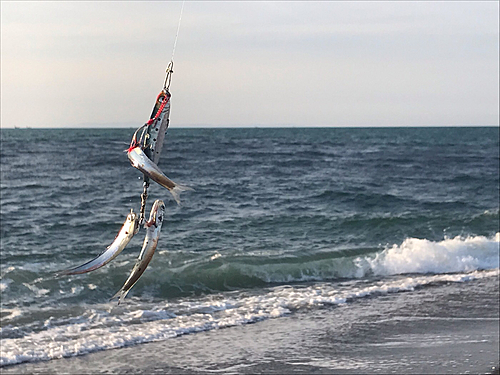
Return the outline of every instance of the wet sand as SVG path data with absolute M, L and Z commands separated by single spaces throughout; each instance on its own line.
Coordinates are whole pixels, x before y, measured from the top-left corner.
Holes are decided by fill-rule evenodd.
M 498 373 L 499 357 L 499 278 L 489 278 L 459 284 L 439 285 L 410 292 L 375 296 L 338 306 L 314 310 L 301 310 L 283 318 L 267 320 L 253 324 L 187 335 L 165 341 L 94 353 L 85 356 L 6 367 L 1 370 L 2 374 L 25 373 L 155 373 L 182 374 L 227 373 L 236 374 L 255 373 L 288 374 L 292 373 L 313 374 L 476 374 Z

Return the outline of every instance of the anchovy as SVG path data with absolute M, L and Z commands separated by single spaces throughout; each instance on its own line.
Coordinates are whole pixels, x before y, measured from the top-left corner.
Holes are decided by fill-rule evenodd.
M 61 271 L 58 275 L 68 275 L 81 274 L 93 271 L 105 265 L 118 256 L 127 245 L 135 234 L 139 231 L 139 224 L 137 216 L 132 209 L 121 229 L 112 244 L 102 253 L 92 260 L 82 265 L 65 271 Z
M 143 130 L 143 135 L 141 135 L 140 140 L 137 140 L 137 136 L 140 131 L 149 125 L 145 124 L 137 129 L 132 138 L 130 146 L 126 151 L 129 159 L 133 167 L 137 168 L 139 170 L 145 175 L 162 186 L 168 189 L 177 203 L 180 204 L 180 200 L 179 196 L 182 191 L 192 191 L 192 188 L 178 184 L 169 179 L 160 169 L 143 151 L 142 142 L 145 130 Z
M 150 262 L 157 246 L 163 219 L 165 207 L 164 202 L 160 200 L 156 200 L 153 205 L 150 215 L 149 221 L 145 222 L 146 234 L 142 249 L 129 277 L 121 288 L 111 299 L 111 300 L 119 296 L 118 304 L 120 304 L 134 285 L 138 281 Z
M 128 157 L 133 167 L 137 168 L 139 170 L 145 175 L 162 186 L 168 189 L 177 203 L 180 204 L 179 194 L 183 191 L 193 190 L 192 188 L 178 184 L 169 179 L 159 168 L 154 162 L 150 160 L 139 145 L 135 147 L 132 147 L 127 150 Z

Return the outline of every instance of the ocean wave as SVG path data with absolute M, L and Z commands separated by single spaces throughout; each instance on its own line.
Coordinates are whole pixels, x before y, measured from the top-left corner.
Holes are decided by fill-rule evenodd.
M 424 239 L 408 238 L 400 245 L 394 245 L 377 254 L 374 258 L 369 257 L 355 259 L 362 274 L 372 272 L 377 275 L 390 275 L 410 273 L 436 273 L 469 272 L 476 270 L 487 270 L 499 267 L 499 249 L 500 233 L 497 233 L 493 239 L 482 236 L 476 236 L 448 238 L 442 241 L 436 242 Z
M 164 297 L 180 296 L 192 293 L 207 293 L 245 288 L 263 287 L 267 285 L 311 281 L 328 281 L 340 279 L 359 278 L 370 276 L 387 276 L 403 274 L 436 274 L 466 272 L 499 268 L 499 232 L 492 238 L 477 236 L 448 238 L 441 241 L 431 241 L 426 239 L 408 238 L 401 244 L 388 246 L 382 250 L 371 248 L 350 249 L 310 254 L 301 254 L 294 256 L 267 257 L 263 256 L 224 256 L 220 254 L 215 257 L 191 260 L 183 266 L 166 268 L 159 260 L 148 274 L 144 275 L 145 285 L 157 285 L 154 295 Z M 137 291 L 142 288 L 138 286 Z
M 426 275 L 402 277 L 395 279 L 356 283 L 322 283 L 305 286 L 282 286 L 270 288 L 259 293 L 222 294 L 195 299 L 183 299 L 172 302 L 152 304 L 139 303 L 132 298 L 127 305 L 118 307 L 110 303 L 95 306 L 87 308 L 83 314 L 69 318 L 50 319 L 46 321 L 42 330 L 25 334 L 21 337 L 15 336 L 6 339 L 11 327 L 2 328 L 0 366 L 81 355 L 93 352 L 150 342 L 164 340 L 186 334 L 249 324 L 264 320 L 282 317 L 302 308 L 311 308 L 349 303 L 363 297 L 411 291 L 418 288 L 439 283 L 460 283 L 499 275 L 498 269 L 455 274 Z
M 356 279 L 373 276 L 389 276 L 403 274 L 441 274 L 495 269 L 499 267 L 499 234 L 491 238 L 478 236 L 447 238 L 440 241 L 412 238 L 408 238 L 398 245 L 379 247 L 363 247 L 317 251 L 298 251 L 281 254 L 270 252 L 256 252 L 240 254 L 215 250 L 201 253 L 195 252 L 159 250 L 150 266 L 130 294 L 144 298 L 174 298 L 244 289 L 251 289 L 283 284 L 317 281 L 329 281 L 345 279 Z M 56 303 L 82 300 L 100 302 L 105 301 L 124 283 L 135 257 L 127 254 L 94 273 L 60 278 L 53 278 L 53 271 L 64 269 L 64 265 L 53 263 L 27 263 L 19 267 L 15 272 L 9 269 L 8 277 L 13 283 L 4 278 L 0 286 L 4 295 L 4 301 L 19 301 L 18 293 L 23 293 L 24 302 L 34 301 L 41 296 Z M 25 280 L 35 280 L 29 284 Z

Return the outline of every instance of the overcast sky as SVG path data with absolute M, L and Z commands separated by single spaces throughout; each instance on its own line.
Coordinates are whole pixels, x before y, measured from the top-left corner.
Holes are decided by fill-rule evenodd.
M 171 126 L 408 126 L 499 125 L 499 1 L 471 2 L 339 2 L 204 2 L 185 2 L 174 60 L 175 66 L 171 88 L 172 98 Z M 162 87 L 166 65 L 171 58 L 182 2 L 90 2 L 17 2 L 1 1 L 1 127 L 60 127 L 93 126 L 136 127 L 148 120 L 155 99 Z

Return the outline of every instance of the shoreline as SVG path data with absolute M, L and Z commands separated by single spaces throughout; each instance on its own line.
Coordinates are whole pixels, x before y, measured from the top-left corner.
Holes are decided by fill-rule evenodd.
M 348 304 L 295 312 L 285 317 L 244 325 L 186 335 L 167 340 L 88 354 L 83 356 L 3 367 L 2 374 L 36 373 L 161 373 L 184 374 L 221 373 L 239 374 L 246 373 L 275 373 L 362 374 L 366 373 L 445 374 L 467 373 L 498 374 L 499 357 L 498 292 L 498 276 L 459 284 L 441 285 L 407 292 L 369 297 Z M 441 295 L 436 299 L 437 290 Z

